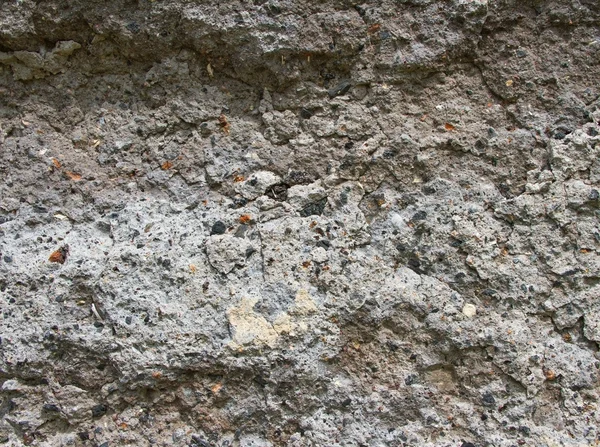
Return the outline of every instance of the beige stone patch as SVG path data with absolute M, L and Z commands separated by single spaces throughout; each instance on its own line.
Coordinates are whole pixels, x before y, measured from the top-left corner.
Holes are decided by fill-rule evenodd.
M 426 380 L 430 383 L 436 386 L 438 390 L 445 393 L 449 393 L 457 391 L 456 384 L 452 372 L 444 369 L 437 369 L 426 373 Z
M 262 316 L 258 314 L 253 310 L 253 306 L 257 303 L 258 299 L 254 298 L 242 298 L 238 306 L 230 308 L 227 312 L 228 319 L 233 331 L 233 344 L 242 346 L 251 344 L 260 345 L 266 345 L 272 348 L 277 344 L 278 333 L 272 325 Z
M 290 316 L 286 313 L 282 313 L 275 321 L 273 325 L 274 330 L 279 334 L 288 334 L 293 335 L 294 330 L 295 326 Z
M 315 303 L 311 297 L 305 289 L 300 289 L 297 293 L 295 299 L 295 306 L 294 313 L 300 315 L 305 315 L 316 312 L 318 309 Z
M 280 335 L 289 335 L 293 336 L 297 333 L 307 332 L 308 326 L 305 322 L 300 321 L 300 317 L 317 312 L 318 308 L 306 290 L 300 289 L 296 294 L 294 306 L 290 312 L 293 316 L 287 313 L 282 313 L 272 324 L 261 315 L 255 312 L 253 307 L 258 302 L 258 298 L 242 298 L 238 305 L 231 308 L 227 311 L 227 317 L 233 333 L 232 347 L 236 348 L 251 345 L 265 345 L 272 348 L 276 346 L 277 340 Z
M 462 310 L 462 312 L 466 317 L 471 318 L 475 316 L 477 312 L 477 309 L 475 305 L 468 303 L 466 304 L 465 304 Z

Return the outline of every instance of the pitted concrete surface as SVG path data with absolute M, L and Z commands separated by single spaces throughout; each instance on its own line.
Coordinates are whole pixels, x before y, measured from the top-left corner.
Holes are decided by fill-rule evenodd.
M 388 0 L 363 3 L 347 1 L 229 0 L 207 4 L 188 1 L 6 0 L 0 5 L 0 443 L 11 446 L 362 446 L 495 446 L 590 446 L 599 444 L 600 298 L 600 4 L 595 0 Z

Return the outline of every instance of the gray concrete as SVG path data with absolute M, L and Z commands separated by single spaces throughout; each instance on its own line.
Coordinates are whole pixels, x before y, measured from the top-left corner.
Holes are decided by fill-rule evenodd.
M 204 5 L 186 1 L 13 0 L 0 2 L 0 442 L 12 446 L 403 446 L 591 446 L 599 442 L 600 257 L 600 4 L 595 0 L 502 1 L 498 0 L 386 0 L 360 4 L 346 1 L 228 0 Z

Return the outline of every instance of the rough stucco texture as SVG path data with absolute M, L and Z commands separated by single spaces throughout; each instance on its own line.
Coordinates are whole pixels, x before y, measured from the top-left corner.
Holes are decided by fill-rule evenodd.
M 349 446 L 548 446 L 591 446 L 599 443 L 600 291 L 600 3 L 596 0 L 224 0 L 217 2 L 182 0 L 1 0 L 0 9 L 0 443 L 9 446 Z

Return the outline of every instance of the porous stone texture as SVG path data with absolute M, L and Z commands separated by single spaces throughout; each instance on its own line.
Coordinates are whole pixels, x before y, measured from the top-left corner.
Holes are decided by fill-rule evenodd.
M 371 446 L 590 446 L 599 443 L 600 296 L 600 3 L 596 0 L 223 0 L 215 3 L 184 0 L 4 0 L 0 2 L 0 441 L 8 446 Z

